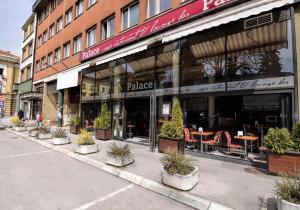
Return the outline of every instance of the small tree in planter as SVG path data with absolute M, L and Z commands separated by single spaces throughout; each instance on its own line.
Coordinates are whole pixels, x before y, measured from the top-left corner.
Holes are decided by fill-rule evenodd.
M 300 166 L 300 153 L 292 150 L 294 146 L 295 145 L 289 132 L 288 129 L 284 128 L 281 129 L 277 128 L 270 128 L 267 134 L 264 139 L 264 143 L 265 145 L 268 149 L 268 169 L 269 173 L 275 173 L 279 174 L 283 173 L 286 174 L 291 173 L 294 168 L 298 166 L 299 168 Z
M 282 182 L 277 182 L 275 188 L 276 186 L 276 193 L 278 197 L 279 198 L 277 203 L 278 207 L 278 209 L 285 210 L 300 210 L 300 171 L 296 171 L 293 176 L 287 175 L 285 175 Z
M 190 190 L 198 183 L 199 177 L 198 172 L 198 168 L 193 164 L 194 160 L 190 158 L 181 153 L 180 153 L 175 150 L 167 150 L 164 156 L 161 160 L 163 167 L 161 171 L 161 175 L 162 181 L 165 184 L 178 189 L 183 190 Z
M 109 150 L 107 152 L 107 156 L 106 163 L 114 166 L 121 167 L 128 165 L 134 162 L 134 154 L 131 152 L 128 144 L 123 145 L 119 145 L 115 143 L 113 143 L 109 146 Z
M 13 124 L 13 129 L 14 127 L 15 131 L 19 132 L 27 130 L 25 129 L 23 121 L 21 120 L 17 117 L 13 117 L 12 116 L 11 121 Z
M 81 129 L 78 141 L 77 142 L 78 146 L 76 150 L 76 152 L 77 152 L 81 154 L 87 154 L 94 153 L 98 152 L 98 145 L 96 144 L 95 143 L 92 136 L 87 130 Z
M 54 137 L 51 141 L 52 144 L 57 145 L 62 145 L 70 143 L 70 139 L 67 135 L 64 129 L 60 128 L 56 128 L 55 132 L 54 130 L 53 133 L 53 137 Z
M 162 126 L 159 138 L 159 152 L 165 152 L 169 149 L 176 150 L 180 152 L 184 153 L 184 143 L 183 126 L 182 113 L 180 105 L 178 100 L 176 100 L 172 109 L 172 117 L 171 121 L 164 122 Z
M 80 119 L 78 113 L 76 116 L 71 118 L 70 123 L 70 132 L 71 134 L 75 134 L 75 135 L 79 134 L 80 130 Z
M 104 140 L 110 140 L 111 138 L 112 133 L 111 130 L 111 114 L 106 103 L 105 102 L 102 106 L 101 113 L 95 120 L 95 125 L 94 123 L 95 131 L 95 135 L 97 139 Z
M 38 128 L 38 136 L 37 134 L 38 139 L 43 140 L 47 139 L 51 139 L 53 137 L 51 132 L 50 128 L 43 126 L 42 126 Z

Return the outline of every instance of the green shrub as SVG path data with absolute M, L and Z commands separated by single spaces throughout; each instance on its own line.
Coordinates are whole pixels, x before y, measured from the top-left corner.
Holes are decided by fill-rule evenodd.
M 91 145 L 95 144 L 95 143 L 91 134 L 91 133 L 86 130 L 82 129 L 80 130 L 79 139 L 77 141 L 78 145 Z
M 299 171 L 294 175 L 286 175 L 284 176 L 282 181 L 281 182 L 277 182 L 275 186 L 277 195 L 282 199 L 283 199 L 289 202 L 297 204 L 300 204 L 300 173 Z
M 78 113 L 76 116 L 71 118 L 70 123 L 70 125 L 75 126 L 81 125 L 80 124 L 80 119 Z
M 300 151 L 300 121 L 298 121 L 293 127 L 291 134 L 291 135 L 293 139 L 294 145 L 294 149 L 298 151 Z
M 115 156 L 121 159 L 122 161 L 123 162 L 130 157 L 131 152 L 128 144 L 123 145 L 119 144 L 116 144 L 115 142 L 111 144 L 110 144 L 109 148 L 107 152 L 107 155 L 110 156 Z
M 61 128 L 56 128 L 55 132 L 54 130 L 53 133 L 54 138 L 63 138 L 67 137 L 65 130 Z
M 178 152 L 175 150 L 168 150 L 165 154 L 161 159 L 162 164 L 164 168 L 168 173 L 172 175 L 177 174 L 182 175 L 186 175 L 190 173 L 194 170 L 194 163 L 193 165 L 194 160 L 188 157 L 183 154 Z
M 102 106 L 101 113 L 95 120 L 95 124 L 94 125 L 95 129 L 110 129 L 111 125 L 111 114 L 106 103 L 105 102 Z
M 293 142 L 292 140 L 289 132 L 288 129 L 284 128 L 278 129 L 280 128 L 270 128 L 267 134 L 264 138 L 264 142 L 265 146 L 273 152 L 275 153 L 282 154 L 286 152 L 286 150 L 291 149 L 289 148 L 293 147 Z
M 172 110 L 172 117 L 171 121 L 164 122 L 162 126 L 160 136 L 164 138 L 170 137 L 173 138 L 183 138 L 183 126 L 182 113 L 179 101 L 177 99 L 174 103 Z

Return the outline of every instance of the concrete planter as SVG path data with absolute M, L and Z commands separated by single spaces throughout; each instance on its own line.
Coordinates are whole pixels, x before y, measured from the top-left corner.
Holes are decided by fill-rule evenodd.
M 51 141 L 52 144 L 56 145 L 60 145 L 69 144 L 70 142 L 70 138 L 68 137 L 64 137 L 66 138 L 53 138 Z
M 278 199 L 277 202 L 277 204 L 278 210 L 300 210 L 300 205 L 288 202 L 288 201 L 282 199 Z
M 52 139 L 52 133 L 45 133 L 47 134 L 42 133 L 38 133 L 38 137 L 37 135 L 38 139 L 44 140 L 47 139 Z
M 78 148 L 77 146 L 76 152 L 84 155 L 87 154 L 95 153 L 98 152 L 98 145 L 96 144 L 92 144 L 94 145 L 78 145 Z
M 163 169 L 161 169 L 161 173 L 162 183 L 164 183 L 164 184 L 175 188 L 181 190 L 188 191 L 186 190 L 191 190 L 198 182 L 199 177 L 198 173 L 198 169 L 197 167 L 193 167 L 196 169 L 189 174 L 184 176 L 182 175 L 176 174 L 172 175 Z
M 106 159 L 106 163 L 110 165 L 112 165 L 118 167 L 123 167 L 130 164 L 134 162 L 134 153 L 131 152 L 128 157 L 122 160 L 120 157 L 116 156 L 114 156 L 108 155 Z
M 181 153 L 184 153 L 184 149 L 185 143 L 184 139 L 170 138 L 172 137 L 167 138 L 159 137 L 159 141 L 158 150 L 160 153 L 164 153 L 169 149 L 176 150 Z
M 277 154 L 270 152 L 267 153 L 268 172 L 272 174 L 288 174 L 292 173 L 295 168 L 300 167 L 300 152 L 288 151 L 286 153 L 282 154 Z
M 30 131 L 29 134 L 30 137 L 37 137 L 38 133 L 38 131 Z
M 21 132 L 26 131 L 26 128 L 24 127 L 17 127 L 16 125 L 15 130 L 17 132 Z

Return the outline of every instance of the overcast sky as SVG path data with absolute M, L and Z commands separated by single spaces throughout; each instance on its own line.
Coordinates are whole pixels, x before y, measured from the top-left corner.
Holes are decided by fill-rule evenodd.
M 30 16 L 32 11 L 32 6 L 35 0 L 0 0 L 0 25 L 1 29 L 0 36 L 0 49 L 2 50 L 9 51 L 14 54 L 21 55 L 22 32 L 21 28 L 25 22 Z

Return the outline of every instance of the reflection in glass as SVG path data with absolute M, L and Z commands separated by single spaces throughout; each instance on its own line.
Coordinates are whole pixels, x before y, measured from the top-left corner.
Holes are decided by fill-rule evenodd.
M 96 99 L 104 100 L 110 98 L 110 93 L 111 87 L 110 83 L 111 79 L 111 71 L 109 67 L 107 66 L 103 66 L 103 67 L 99 69 L 96 73 Z
M 95 90 L 95 73 L 93 72 L 87 74 L 83 74 L 82 83 L 82 99 L 83 101 L 90 100 L 94 100 Z

